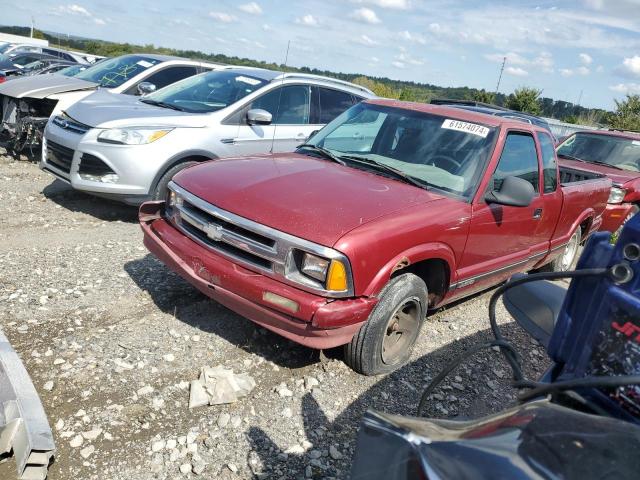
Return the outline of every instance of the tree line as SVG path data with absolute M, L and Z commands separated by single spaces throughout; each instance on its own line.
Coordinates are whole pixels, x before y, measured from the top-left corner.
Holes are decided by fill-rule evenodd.
M 620 102 L 616 101 L 616 112 L 610 112 L 603 109 L 590 109 L 573 103 L 541 96 L 542 91 L 534 88 L 526 87 L 517 88 L 512 94 L 493 93 L 485 90 L 466 87 L 444 87 L 423 83 L 395 80 L 383 77 L 369 77 L 356 73 L 335 72 L 306 67 L 296 68 L 281 64 L 222 54 L 206 53 L 194 50 L 185 50 L 154 46 L 153 44 L 139 45 L 65 36 L 35 30 L 34 36 L 48 40 L 50 44 L 73 50 L 79 50 L 95 55 L 111 57 L 133 53 L 155 53 L 203 60 L 218 63 L 265 68 L 275 70 L 308 73 L 327 76 L 353 82 L 365 86 L 381 97 L 426 103 L 435 98 L 443 98 L 459 100 L 468 100 L 486 103 L 569 122 L 586 125 L 606 125 L 616 128 L 635 130 L 640 130 L 640 95 L 627 95 L 626 99 Z M 28 27 L 9 26 L 0 28 L 2 32 L 18 35 L 28 36 L 31 31 Z

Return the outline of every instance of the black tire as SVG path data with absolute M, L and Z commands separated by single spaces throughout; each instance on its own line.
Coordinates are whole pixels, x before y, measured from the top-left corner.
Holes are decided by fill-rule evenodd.
M 560 272 L 572 270 L 575 266 L 579 257 L 580 245 L 582 241 L 581 229 L 579 226 L 571 237 L 565 249 L 551 262 L 537 270 L 541 272 Z M 565 253 L 570 249 L 574 251 L 571 259 L 565 257 Z
M 151 196 L 153 200 L 165 200 L 167 196 L 168 192 L 168 184 L 175 175 L 182 170 L 200 162 L 194 161 L 184 161 L 172 167 L 164 173 L 157 183 L 153 191 Z
M 428 306 L 428 292 L 424 281 L 414 274 L 407 273 L 394 278 L 385 286 L 379 297 L 379 301 L 371 313 L 366 323 L 362 325 L 351 341 L 345 347 L 344 353 L 345 363 L 355 371 L 365 375 L 376 375 L 388 373 L 398 368 L 408 361 L 426 315 Z

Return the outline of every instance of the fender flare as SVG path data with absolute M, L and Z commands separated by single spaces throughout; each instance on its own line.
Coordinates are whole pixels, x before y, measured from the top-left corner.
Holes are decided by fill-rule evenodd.
M 366 296 L 377 296 L 389 280 L 396 266 L 401 265 L 408 266 L 426 260 L 441 260 L 445 262 L 449 269 L 449 285 L 457 278 L 456 267 L 456 261 L 454 252 L 447 244 L 440 242 L 433 242 L 415 246 L 396 255 L 381 268 L 362 293 Z
M 584 211 L 572 225 L 569 231 L 569 235 L 567 241 L 576 230 L 583 223 L 587 220 L 591 220 L 591 226 L 596 217 L 594 208 L 589 208 Z M 589 232 L 585 232 L 582 239 L 587 238 Z
M 182 151 L 172 157 L 163 164 L 163 166 L 156 174 L 151 185 L 150 192 L 154 191 L 160 179 L 167 171 L 190 157 L 205 157 L 212 160 L 218 159 L 218 156 L 206 150 L 194 149 Z

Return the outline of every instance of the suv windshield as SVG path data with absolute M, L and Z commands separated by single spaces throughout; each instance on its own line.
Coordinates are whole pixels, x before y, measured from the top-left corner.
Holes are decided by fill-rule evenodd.
M 128 80 L 145 70 L 161 62 L 161 60 L 137 55 L 126 55 L 101 62 L 79 73 L 74 77 L 87 81 L 96 83 L 105 88 L 113 88 L 118 87 Z
M 56 73 L 59 74 L 69 77 L 75 76 L 79 73 L 87 69 L 88 68 L 84 65 L 72 65 L 57 71 Z
M 563 142 L 558 148 L 557 152 L 559 156 L 565 156 L 569 158 L 577 158 L 588 162 L 595 163 L 606 164 L 616 168 L 638 172 L 640 171 L 640 140 L 635 140 L 627 138 L 610 135 L 593 134 L 585 133 L 576 133 Z
M 302 146 L 300 152 L 318 155 L 313 146 L 323 148 L 350 167 L 370 169 L 374 173 L 387 175 L 386 169 L 375 166 L 374 162 L 399 171 L 417 183 L 459 195 L 467 199 L 473 195 L 485 165 L 492 151 L 497 129 L 451 118 L 405 109 L 366 103 L 361 103 L 346 111 L 313 136 L 309 143 L 310 147 Z
M 237 71 L 222 70 L 213 71 L 190 77 L 170 85 L 144 97 L 142 101 L 154 104 L 162 104 L 168 107 L 195 113 L 212 112 L 222 109 L 234 103 L 267 84 L 266 80 L 247 75 Z

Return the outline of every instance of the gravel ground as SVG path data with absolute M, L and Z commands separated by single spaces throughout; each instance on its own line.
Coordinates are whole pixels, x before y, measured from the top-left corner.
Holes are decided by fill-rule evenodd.
M 355 374 L 342 363 L 339 350 L 320 355 L 268 332 L 203 296 L 153 257 L 144 248 L 135 209 L 75 192 L 27 161 L 17 161 L 0 154 L 0 325 L 24 362 L 39 393 L 53 429 L 57 450 L 49 479 L 165 479 L 196 478 L 247 479 L 348 478 L 359 420 L 367 407 L 398 414 L 414 413 L 422 388 L 450 358 L 477 342 L 490 338 L 487 316 L 488 292 L 429 316 L 408 367 L 385 377 L 365 377 Z M 464 364 L 432 397 L 429 415 L 444 418 L 472 417 L 500 409 L 514 401 L 507 366 L 497 352 L 489 351 Z M 188 409 L 188 382 L 197 378 L 201 367 L 220 365 L 252 376 L 258 385 L 248 396 L 232 404 Z M 498 318 L 507 336 L 522 352 L 527 374 L 535 379 L 547 365 L 543 351 L 518 328 L 500 307 Z M 0 478 L 14 478 L 14 463 L 0 465 Z

